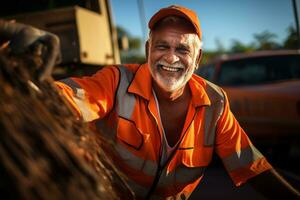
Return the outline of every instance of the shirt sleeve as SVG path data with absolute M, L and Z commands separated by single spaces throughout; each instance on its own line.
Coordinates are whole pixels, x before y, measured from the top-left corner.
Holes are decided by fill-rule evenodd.
M 79 116 L 86 122 L 92 121 L 96 119 L 102 118 L 113 109 L 114 105 L 115 97 L 115 91 L 117 90 L 119 79 L 119 72 L 117 68 L 113 66 L 105 67 L 92 76 L 80 78 L 68 78 L 57 81 L 55 83 L 58 87 Z
M 236 186 L 239 186 L 244 183 L 250 178 L 255 176 L 263 172 L 272 168 L 266 159 L 253 145 L 243 129 L 241 127 L 230 110 L 228 99 L 225 94 L 225 102 L 224 111 L 219 120 L 217 125 L 216 142 L 216 152 L 220 157 L 225 167 L 231 178 Z

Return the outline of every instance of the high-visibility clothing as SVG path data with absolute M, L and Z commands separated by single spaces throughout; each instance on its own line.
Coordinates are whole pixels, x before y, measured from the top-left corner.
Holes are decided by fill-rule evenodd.
M 178 199 L 187 199 L 201 180 L 205 169 L 211 161 L 213 150 L 220 156 L 235 185 L 240 185 L 252 177 L 272 167 L 253 145 L 230 111 L 229 105 L 224 90 L 194 74 L 188 83 L 192 96 L 179 141 L 169 160 L 164 166 L 159 165 L 162 153 L 162 132 L 163 128 L 159 118 L 159 112 L 152 91 L 152 80 L 147 64 L 142 65 L 108 66 L 99 71 L 91 77 L 75 78 L 70 78 L 59 81 L 57 84 L 83 120 L 88 122 L 95 128 L 104 132 L 104 136 L 113 139 L 116 152 L 110 153 L 116 165 L 125 175 L 129 184 L 138 197 L 144 198 L 163 199 L 172 197 Z

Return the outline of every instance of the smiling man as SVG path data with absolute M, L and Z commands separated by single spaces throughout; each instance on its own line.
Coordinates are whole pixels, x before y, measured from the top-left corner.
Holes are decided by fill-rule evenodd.
M 154 81 L 152 82 L 153 93 L 156 98 L 156 103 L 158 107 L 161 122 L 162 120 L 163 131 L 169 145 L 173 147 L 178 142 L 184 125 L 185 119 L 192 96 L 189 88 L 187 84 L 200 60 L 201 54 L 201 40 L 195 32 L 194 27 L 183 18 L 172 16 L 163 19 L 155 24 L 151 21 L 150 26 L 152 26 L 149 40 L 147 43 L 148 67 Z
M 95 129 L 105 133 L 104 135 L 113 141 L 116 151 L 108 152 L 117 166 L 125 175 L 129 184 L 139 199 L 187 199 L 201 180 L 205 169 L 211 161 L 214 150 L 219 155 L 235 185 L 239 186 L 248 181 L 257 189 L 261 191 L 271 198 L 280 195 L 288 199 L 299 197 L 299 193 L 279 176 L 265 158 L 253 145 L 230 111 L 229 104 L 224 91 L 217 86 L 193 74 L 201 59 L 202 51 L 202 36 L 199 22 L 196 13 L 186 8 L 178 6 L 172 6 L 159 10 L 149 21 L 150 34 L 146 46 L 147 63 L 140 65 L 123 65 L 106 67 L 90 77 L 64 79 L 57 83 L 82 119 L 90 123 Z
M 292 187 L 281 177 L 276 172 L 261 153 L 255 148 L 231 112 L 226 95 L 222 89 L 200 77 L 193 74 L 201 59 L 202 51 L 201 45 L 202 37 L 199 21 L 195 12 L 179 5 L 160 9 L 149 21 L 150 34 L 146 47 L 147 63 L 140 65 L 134 64 L 105 67 L 92 76 L 79 78 L 67 78 L 56 83 L 82 120 L 90 123 L 92 129 L 100 132 L 112 142 L 115 148 L 115 152 L 108 152 L 117 167 L 126 177 L 126 181 L 135 193 L 138 199 L 187 199 L 202 179 L 205 169 L 211 161 L 214 151 L 218 154 L 235 185 L 239 186 L 248 182 L 270 199 L 299 199 L 299 192 Z

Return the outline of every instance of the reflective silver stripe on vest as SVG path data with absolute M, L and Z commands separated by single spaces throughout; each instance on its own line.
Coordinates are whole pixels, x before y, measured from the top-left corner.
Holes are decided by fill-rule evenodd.
M 85 122 L 89 122 L 97 118 L 98 115 L 92 110 L 91 110 L 89 105 L 87 101 L 86 103 L 85 91 L 80 87 L 80 85 L 70 78 L 66 78 L 58 81 L 61 82 L 69 86 L 73 91 L 75 95 L 72 98 L 80 110 L 82 117 Z
M 133 78 L 133 74 L 130 70 L 123 66 L 119 66 L 120 74 L 120 80 L 118 89 L 117 94 L 117 103 L 118 115 L 122 117 L 127 119 L 131 119 L 131 116 L 133 112 L 135 104 L 135 97 L 133 94 L 129 94 L 127 91 L 128 88 Z
M 166 169 L 165 167 L 163 171 L 161 177 L 159 181 L 158 186 L 162 187 L 169 186 L 175 183 L 191 183 L 195 181 L 203 175 L 205 168 L 206 167 L 194 167 L 190 168 L 182 165 L 179 165 L 174 171 L 167 173 Z
M 131 180 L 128 180 L 127 183 L 130 187 L 135 193 L 139 200 L 141 198 L 143 199 L 147 193 L 149 189 L 149 187 L 145 187 L 140 185 Z M 155 200 L 172 199 L 188 199 L 191 194 L 189 191 L 189 193 L 185 192 L 183 195 L 183 193 L 179 193 L 175 195 L 167 197 L 164 198 L 164 197 L 156 195 L 152 195 L 150 196 L 150 200 Z M 173 181 L 172 185 L 174 183 Z
M 61 82 L 67 85 L 73 90 L 74 94 L 77 94 L 77 90 L 82 90 L 82 88 L 78 85 L 80 84 L 78 84 L 70 78 L 65 78 L 67 79 L 62 79 L 58 81 Z
M 140 170 L 144 172 L 143 173 L 149 176 L 155 176 L 155 175 L 157 168 L 157 163 L 153 161 L 149 160 L 146 160 L 139 157 L 130 152 L 127 148 L 123 147 L 121 144 L 117 143 L 116 142 L 115 147 L 116 151 L 120 154 L 119 155 L 126 163 L 128 165 L 132 168 L 136 170 Z
M 236 152 L 224 158 L 222 158 L 224 165 L 229 172 L 234 170 L 248 165 L 263 157 L 263 155 L 252 145 L 248 146 L 250 147 L 245 148 L 238 152 Z
M 182 165 L 177 167 L 174 171 L 167 173 L 167 171 L 165 167 L 163 171 L 158 185 L 159 186 L 167 186 L 172 184 L 176 182 L 179 183 L 188 183 L 192 182 L 196 180 L 203 175 L 205 168 L 206 167 L 194 167 L 190 168 Z M 120 144 L 117 143 L 115 147 L 120 156 L 126 163 L 128 165 L 132 168 L 136 170 L 141 170 L 145 174 L 149 176 L 155 176 L 155 175 L 157 168 L 157 163 L 153 161 L 149 160 L 145 160 L 133 154 L 128 150 Z
M 204 128 L 204 146 L 213 146 L 215 141 L 216 129 L 217 123 L 224 110 L 224 95 L 222 91 L 219 87 L 212 83 L 208 81 L 206 81 L 206 92 L 211 102 L 211 105 L 206 107 L 205 110 L 205 116 L 204 121 L 205 119 Z

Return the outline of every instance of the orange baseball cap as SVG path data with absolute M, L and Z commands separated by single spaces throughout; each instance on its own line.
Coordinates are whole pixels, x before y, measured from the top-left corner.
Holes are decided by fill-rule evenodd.
M 176 5 L 171 5 L 171 6 L 164 8 L 160 9 L 158 12 L 153 15 L 148 24 L 149 29 L 152 30 L 156 23 L 162 19 L 168 16 L 174 15 L 177 16 L 182 17 L 186 19 L 191 22 L 191 23 L 194 27 L 201 41 L 202 37 L 202 32 L 201 32 L 199 20 L 197 15 L 194 11 L 184 7 Z

